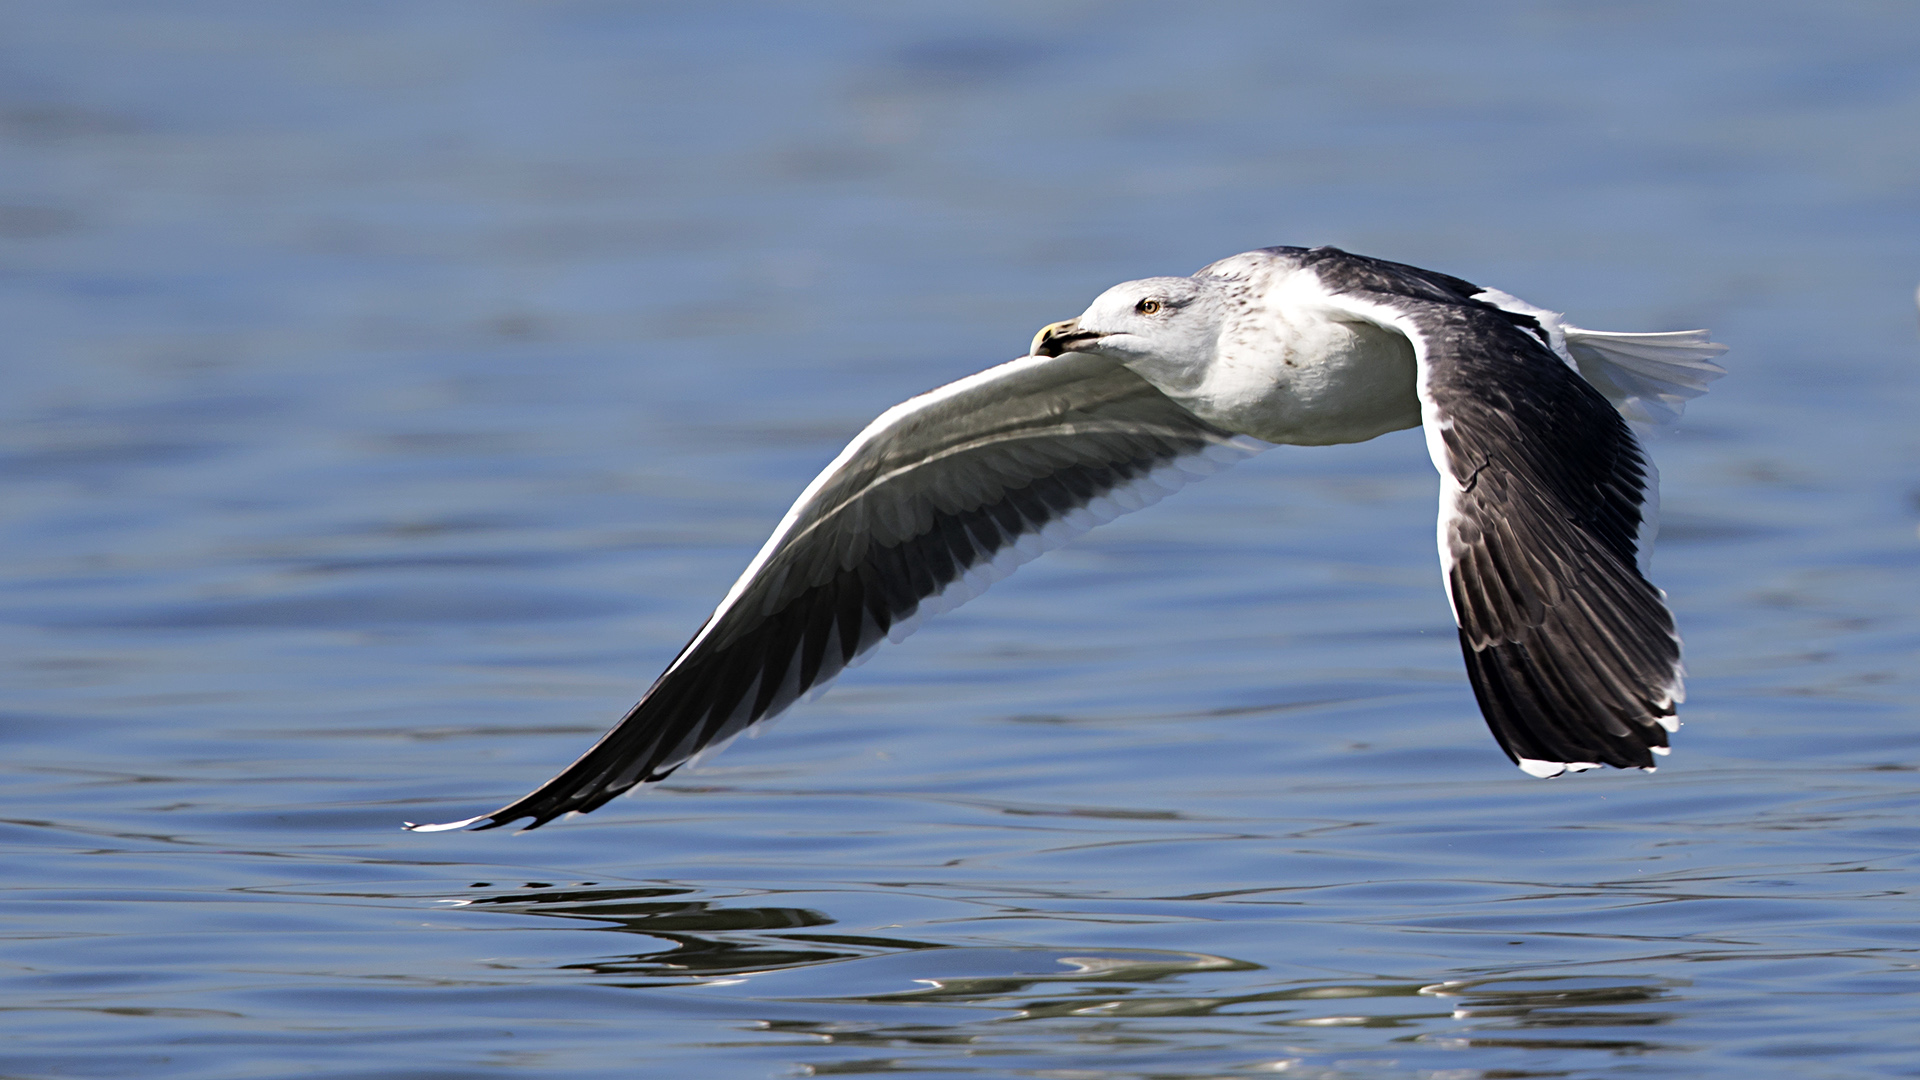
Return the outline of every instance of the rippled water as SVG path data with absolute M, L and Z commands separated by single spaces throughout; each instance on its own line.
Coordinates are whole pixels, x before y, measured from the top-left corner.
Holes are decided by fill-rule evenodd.
M 417 3 L 371 5 L 7 4 L 0 46 L 0 469 L 4 903 L 0 1074 L 10 1077 L 727 1077 L 883 1073 L 1047 1077 L 1910 1077 L 1920 1065 L 1920 424 L 1914 291 L 1920 266 L 1920 27 L 1906 4 L 700 5 Z M 1121 278 L 1176 272 L 1263 243 L 1328 243 L 1447 270 L 1618 330 L 1713 326 L 1734 372 L 1657 446 L 1668 510 L 1656 571 L 1687 633 L 1692 695 L 1677 750 L 1659 772 L 1531 781 L 1506 764 L 1476 717 L 1430 547 L 1435 479 L 1415 432 L 1343 449 L 1280 449 L 1058 552 L 862 668 L 775 730 L 648 794 L 531 834 L 403 834 L 398 822 L 466 817 L 521 793 L 582 750 L 674 654 L 808 477 L 882 407 L 1018 352 L 1032 332 Z

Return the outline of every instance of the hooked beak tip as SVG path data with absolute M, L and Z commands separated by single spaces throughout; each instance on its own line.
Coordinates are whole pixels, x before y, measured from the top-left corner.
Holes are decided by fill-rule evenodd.
M 1030 346 L 1030 355 L 1046 357 L 1056 357 L 1098 337 L 1095 333 L 1080 330 L 1077 318 L 1051 323 L 1035 335 Z

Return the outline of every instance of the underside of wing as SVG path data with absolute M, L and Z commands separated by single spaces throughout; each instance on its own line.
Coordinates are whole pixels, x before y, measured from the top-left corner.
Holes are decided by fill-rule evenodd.
M 538 790 L 490 815 L 431 828 L 492 827 L 531 817 L 530 829 L 565 813 L 589 811 L 639 784 L 658 780 L 823 687 L 882 640 L 910 632 L 922 616 L 956 606 L 1030 559 L 1119 514 L 1155 501 L 1188 481 L 1256 452 L 1263 444 L 1231 435 L 1200 420 L 1122 366 L 1084 354 L 1068 353 L 1056 358 L 1025 357 L 907 401 L 877 419 L 808 487 L 705 625 L 628 715 L 580 759 Z

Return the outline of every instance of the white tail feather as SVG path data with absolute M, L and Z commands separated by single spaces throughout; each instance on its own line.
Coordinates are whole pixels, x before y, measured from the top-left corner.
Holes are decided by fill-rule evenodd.
M 1618 333 L 1587 330 L 1563 324 L 1566 346 L 1584 378 L 1609 398 L 1629 419 L 1657 425 L 1677 421 L 1687 401 L 1706 392 L 1709 383 L 1727 373 L 1710 359 L 1725 352 L 1728 347 L 1711 341 L 1707 330 L 1654 333 Z

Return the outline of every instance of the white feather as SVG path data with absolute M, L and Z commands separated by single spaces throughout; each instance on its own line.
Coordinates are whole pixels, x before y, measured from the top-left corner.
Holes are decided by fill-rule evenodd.
M 1606 395 L 1628 419 L 1656 425 L 1672 423 L 1680 417 L 1686 402 L 1707 392 L 1708 384 L 1726 374 L 1726 370 L 1710 359 L 1727 351 L 1727 346 L 1710 341 L 1708 330 L 1640 334 L 1593 331 L 1566 325 L 1564 330 L 1567 347 L 1583 376 Z

